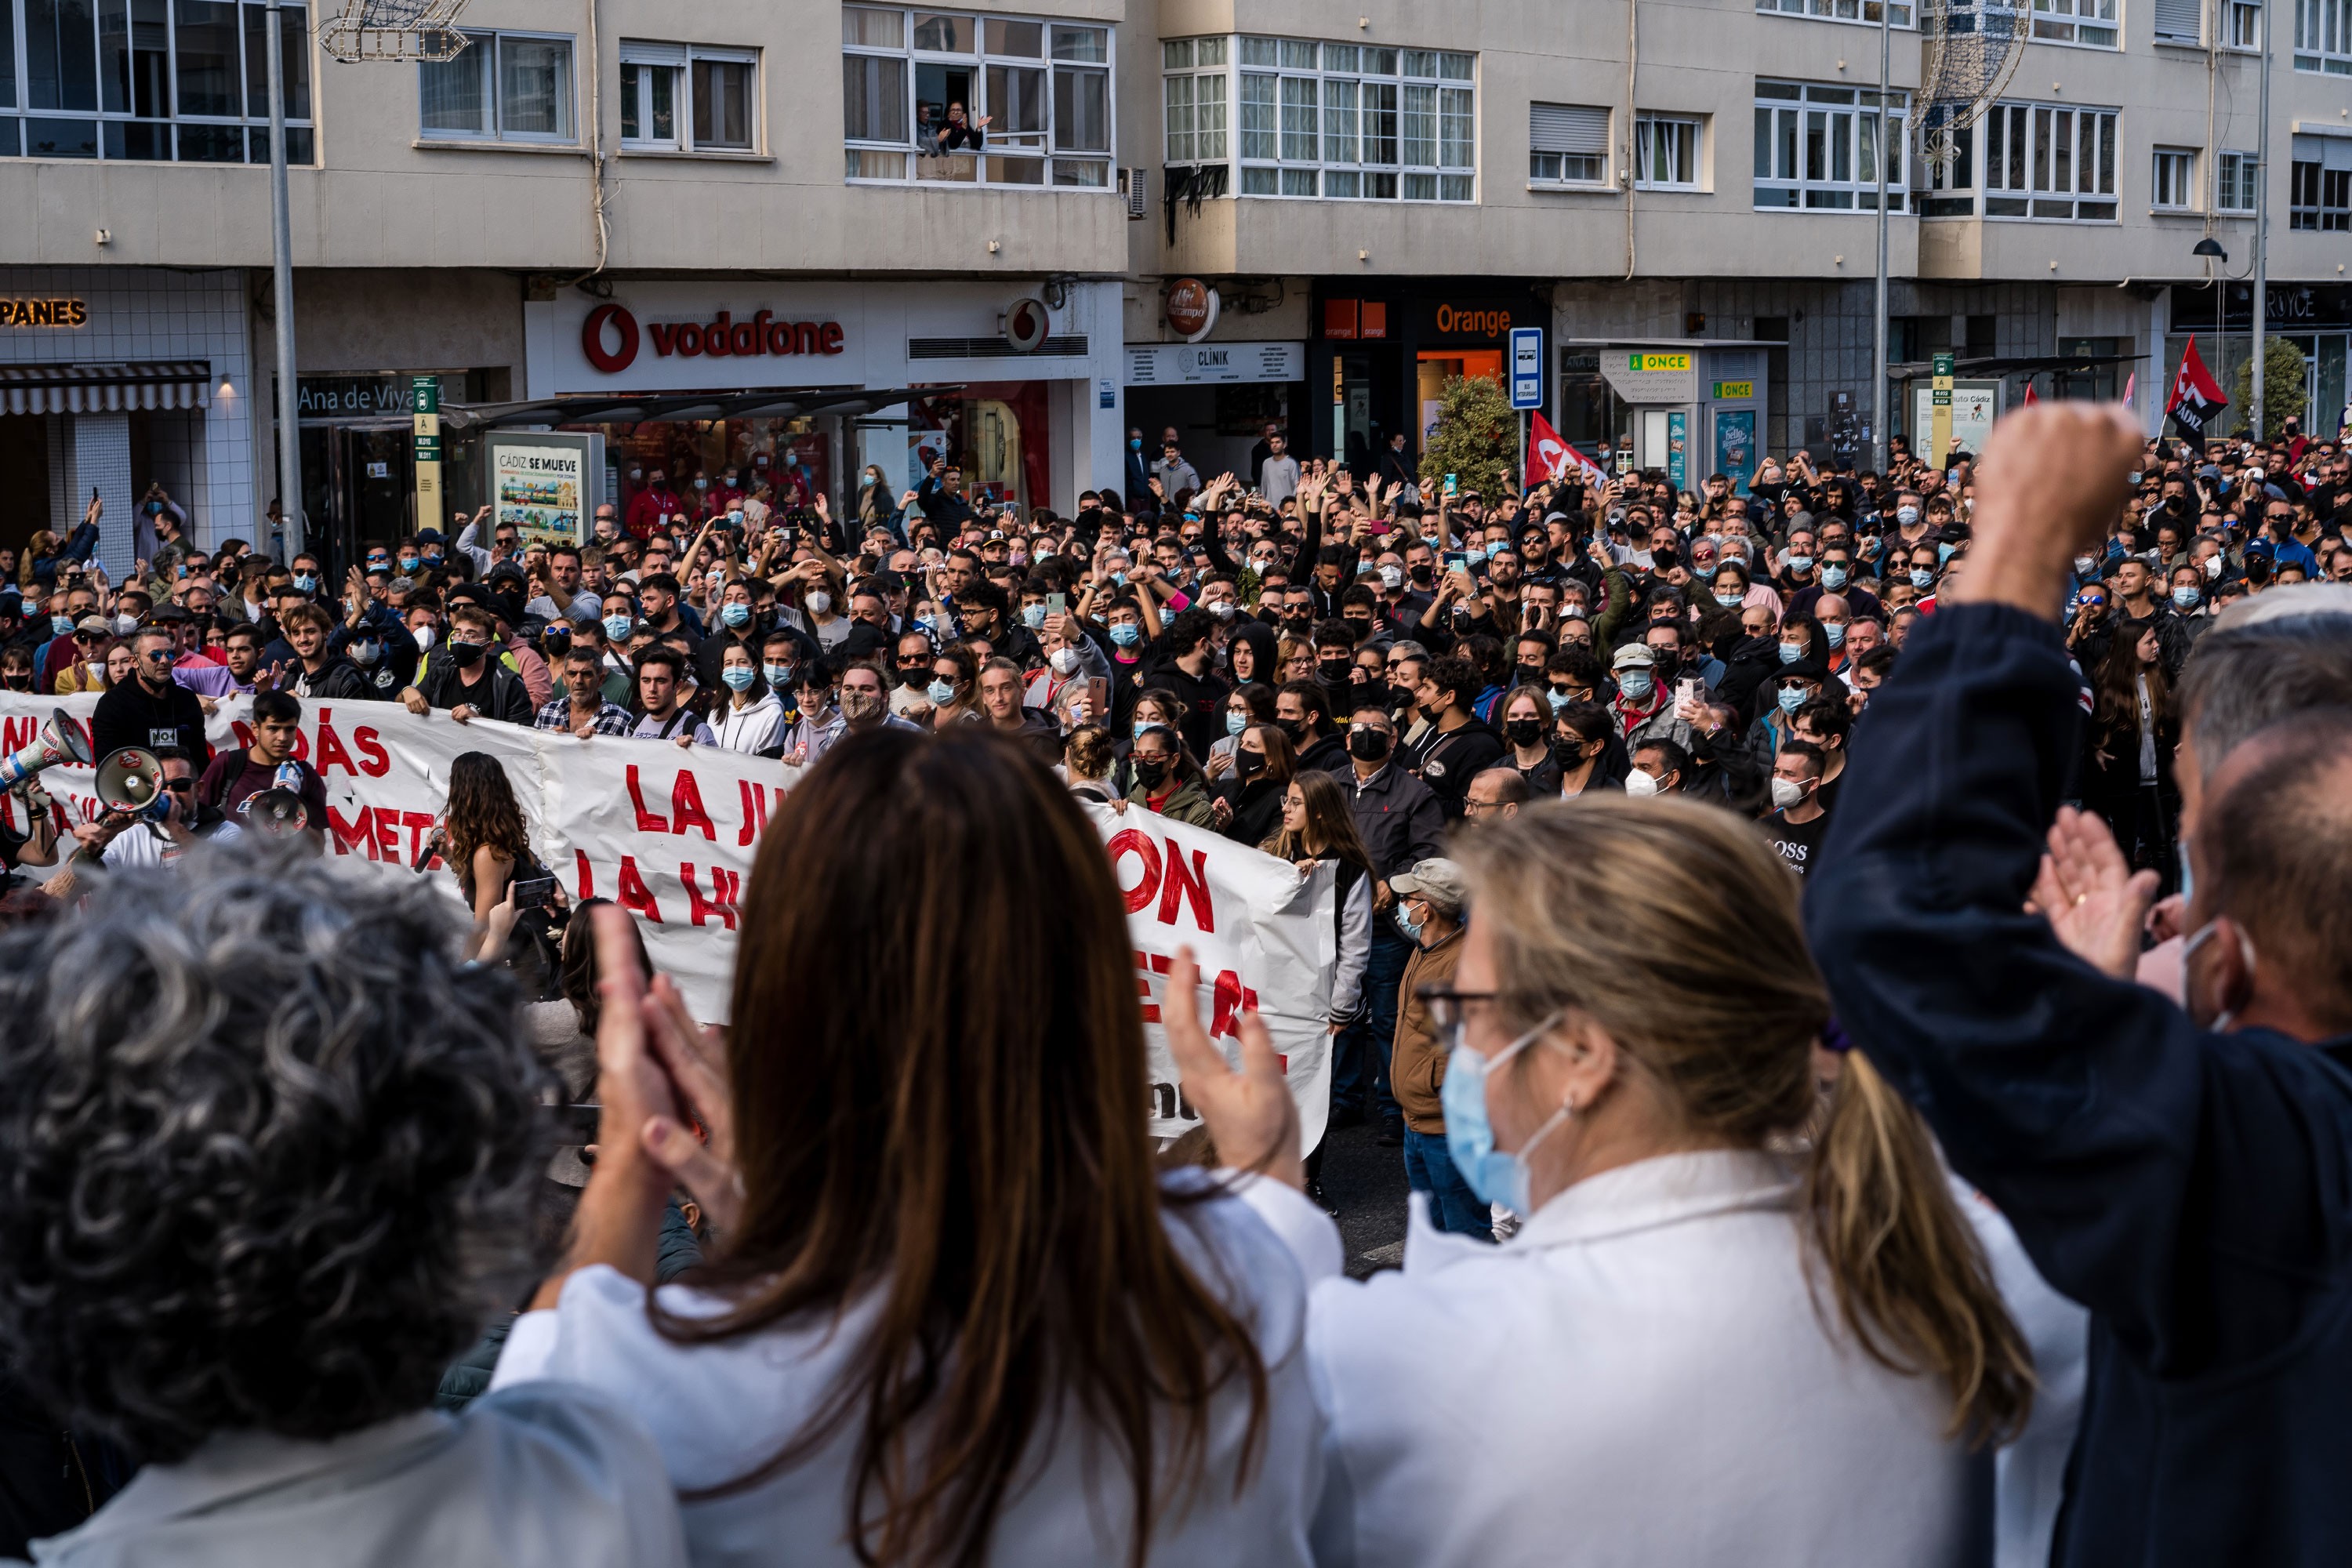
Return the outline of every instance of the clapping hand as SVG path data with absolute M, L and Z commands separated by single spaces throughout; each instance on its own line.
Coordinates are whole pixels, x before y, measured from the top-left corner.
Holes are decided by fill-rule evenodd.
M 1182 1096 L 1198 1110 L 1225 1167 L 1256 1171 L 1303 1192 L 1302 1134 L 1297 1104 L 1284 1079 L 1280 1059 L 1259 1014 L 1253 1008 L 1239 1014 L 1241 1067 L 1231 1067 L 1202 1025 L 1198 996 L 1201 976 L 1191 948 L 1180 947 L 1167 978 L 1161 1014 L 1170 1049 L 1178 1066 Z
M 2160 881 L 2154 870 L 2132 872 L 2105 823 L 2095 815 L 2062 805 L 2051 829 L 2029 906 L 2044 914 L 2063 946 L 2112 978 L 2129 980 L 2137 973 L 2141 934 Z

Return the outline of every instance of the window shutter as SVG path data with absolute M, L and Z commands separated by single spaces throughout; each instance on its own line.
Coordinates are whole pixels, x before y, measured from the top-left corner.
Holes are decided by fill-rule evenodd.
M 2193 42 L 2197 41 L 2200 34 L 2201 0 L 2154 0 L 2154 29 L 2157 37 Z
M 2297 133 L 2291 137 L 2291 162 L 2317 163 L 2323 161 L 2326 139 L 2316 135 Z
M 687 48 L 681 44 L 627 39 L 620 41 L 619 57 L 622 63 L 630 64 L 683 67 L 687 62 Z
M 2321 144 L 2320 160 L 2325 170 L 2332 172 L 2352 171 L 2352 137 L 2328 135 L 2311 138 Z
M 1539 153 L 1604 155 L 1608 153 L 1610 111 L 1604 108 L 1530 103 L 1530 151 Z

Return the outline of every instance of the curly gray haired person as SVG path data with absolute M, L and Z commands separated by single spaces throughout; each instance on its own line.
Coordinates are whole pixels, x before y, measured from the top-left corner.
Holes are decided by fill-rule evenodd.
M 551 1384 L 517 1386 L 453 1418 L 428 1408 L 442 1371 L 533 1279 L 531 1207 L 555 1130 L 540 1103 L 548 1080 L 520 1028 L 520 997 L 504 972 L 459 963 L 460 911 L 434 885 L 249 846 L 193 853 L 172 872 L 123 870 L 101 878 L 78 913 L 0 938 L 0 1352 L 32 1404 L 78 1431 L 110 1437 L 147 1468 L 86 1524 L 42 1543 L 43 1562 L 220 1563 L 679 1563 L 677 1510 L 656 1450 L 632 1416 L 596 1394 Z

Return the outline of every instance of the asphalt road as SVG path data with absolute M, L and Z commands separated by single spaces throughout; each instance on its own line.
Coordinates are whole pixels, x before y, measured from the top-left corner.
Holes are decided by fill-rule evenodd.
M 1326 1200 L 1337 1212 L 1348 1274 L 1360 1279 L 1382 1268 L 1401 1267 L 1407 1224 L 1407 1184 L 1401 1149 L 1379 1146 L 1377 1121 L 1328 1131 L 1320 1178 Z

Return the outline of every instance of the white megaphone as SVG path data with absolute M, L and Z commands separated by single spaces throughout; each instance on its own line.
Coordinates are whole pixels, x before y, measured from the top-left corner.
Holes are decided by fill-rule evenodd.
M 164 790 L 162 763 L 152 752 L 137 747 L 125 747 L 111 753 L 98 765 L 95 789 L 99 799 L 108 809 L 123 811 L 135 816 L 162 816 L 168 809 L 168 797 Z
M 87 731 L 61 708 L 56 710 L 32 743 L 11 754 L 0 757 L 0 790 L 11 789 L 47 769 L 68 762 L 87 766 L 93 758 Z
M 251 826 L 268 836 L 278 838 L 298 834 L 309 826 L 308 811 L 300 797 L 302 781 L 301 769 L 290 761 L 278 766 L 271 788 L 248 796 L 240 808 Z

